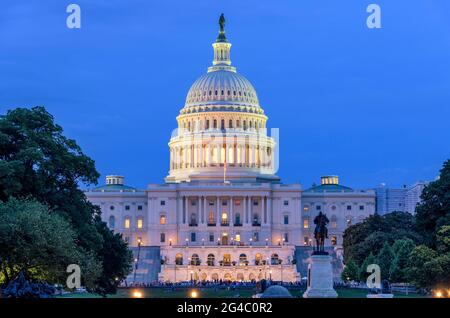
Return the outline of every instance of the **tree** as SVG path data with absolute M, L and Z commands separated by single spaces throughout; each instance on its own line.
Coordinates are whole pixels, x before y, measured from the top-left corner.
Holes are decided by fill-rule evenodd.
M 386 241 L 383 247 L 378 254 L 376 259 L 377 263 L 380 267 L 381 273 L 381 279 L 389 279 L 390 275 L 390 269 L 394 258 L 394 254 L 390 246 Z
M 450 226 L 442 226 L 437 230 L 436 243 L 437 251 L 442 254 L 449 253 L 450 253 Z
M 22 272 L 29 278 L 37 280 L 44 280 L 51 283 L 65 283 L 67 266 L 71 264 L 79 264 L 83 273 L 82 278 L 85 285 L 89 287 L 93 286 L 101 271 L 101 265 L 91 253 L 86 253 L 76 245 L 74 240 L 76 236 L 69 223 L 60 216 L 51 213 L 48 207 L 33 200 L 20 200 L 12 198 L 6 202 L 0 202 L 0 267 L 6 284 Z
M 450 225 L 450 160 L 447 160 L 440 171 L 440 178 L 426 186 L 421 196 L 422 202 L 416 207 L 416 226 L 418 231 L 423 237 L 426 245 L 432 248 L 436 248 L 436 238 L 438 229 L 443 226 Z
M 394 212 L 381 216 L 377 214 L 368 217 L 364 221 L 351 226 L 345 230 L 343 238 L 344 255 L 345 261 L 352 258 L 359 267 L 366 257 L 371 253 L 378 254 L 383 247 L 385 242 L 391 245 L 398 239 L 407 238 L 411 239 L 415 242 L 420 242 L 420 237 L 415 230 L 414 223 L 414 216 L 408 213 L 402 212 Z
M 359 270 L 359 280 L 365 282 L 370 274 L 370 273 L 367 272 L 367 267 L 372 264 L 374 264 L 376 263 L 376 259 L 374 255 L 371 252 L 366 258 L 362 264 Z
M 127 245 L 122 238 L 122 234 L 115 234 L 109 230 L 105 222 L 98 220 L 96 223 L 97 228 L 104 238 L 103 248 L 100 250 L 99 256 L 103 264 L 103 271 L 100 277 L 95 291 L 103 295 L 116 293 L 119 283 L 129 274 L 131 270 L 132 254 Z
M 349 260 L 347 264 L 345 265 L 344 269 L 341 274 L 341 279 L 345 281 L 359 281 L 359 269 L 355 262 L 353 260 Z
M 439 279 L 437 279 L 443 275 L 443 269 L 440 263 L 437 259 L 438 257 L 438 253 L 425 245 L 421 245 L 414 248 L 410 255 L 407 266 L 406 272 L 408 281 L 418 287 L 427 288 L 432 288 L 438 283 Z
M 31 197 L 42 203 L 48 205 L 52 212 L 64 218 L 69 224 L 68 229 L 73 228 L 76 244 L 86 255 L 90 255 L 98 260 L 109 254 L 108 259 L 114 263 L 123 261 L 128 263 L 108 268 L 101 276 L 102 279 L 124 276 L 122 270 L 128 266 L 130 261 L 128 258 L 129 252 L 120 247 L 117 251 L 104 251 L 109 246 L 112 233 L 102 230 L 100 215 L 100 210 L 92 205 L 86 198 L 83 192 L 78 188 L 79 184 L 96 184 L 99 174 L 95 168 L 94 161 L 83 153 L 81 149 L 74 140 L 66 138 L 61 127 L 54 123 L 53 117 L 42 107 L 35 107 L 31 109 L 19 108 L 8 111 L 6 115 L 0 116 L 0 200 L 5 201 L 12 197 L 18 198 Z M 112 243 L 113 248 L 122 246 L 120 242 Z M 114 241 L 122 239 L 118 236 L 113 236 Z M 103 263 L 103 268 L 108 267 Z
M 392 249 L 394 256 L 390 270 L 390 277 L 391 281 L 404 283 L 408 281 L 407 280 L 406 270 L 409 258 L 412 251 L 415 247 L 415 245 L 413 241 L 409 239 L 401 239 L 403 240 L 398 240 L 393 244 Z

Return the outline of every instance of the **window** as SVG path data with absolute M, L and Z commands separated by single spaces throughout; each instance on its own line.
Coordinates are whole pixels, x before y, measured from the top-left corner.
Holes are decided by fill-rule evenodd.
M 271 257 L 271 265 L 279 265 L 279 258 L 278 254 L 272 254 Z
M 209 235 L 209 242 L 214 242 L 214 235 L 215 234 L 211 233 Z
M 288 206 L 289 205 L 289 201 L 287 200 L 286 200 L 283 202 L 284 206 Z
M 253 205 L 256 206 L 258 206 L 258 201 L 254 200 L 256 201 L 253 201 Z
M 130 239 L 129 236 L 125 236 L 125 238 L 124 239 L 126 243 L 129 243 Z
M 207 265 L 210 266 L 214 266 L 215 261 L 215 257 L 214 254 L 208 254 L 207 259 Z
M 175 260 L 175 264 L 178 265 L 183 265 L 183 258 L 182 254 L 178 253 L 179 254 L 176 254 Z
M 125 228 L 128 229 L 130 228 L 130 218 L 126 217 L 128 218 L 125 218 L 124 225 Z
M 254 232 L 253 239 L 255 242 L 259 242 L 259 233 L 258 232 Z
M 240 242 L 241 240 L 241 238 L 240 234 L 235 234 L 235 240 L 236 242 Z
M 331 208 L 333 211 L 336 210 L 336 206 L 333 205 Z
M 191 206 L 196 206 L 196 201 L 192 200 L 194 201 L 191 201 Z
M 347 205 L 347 210 L 351 210 L 352 208 L 352 206 L 351 205 Z
M 191 265 L 197 266 L 200 265 L 200 260 L 198 254 L 192 254 L 191 259 Z
M 284 215 L 284 225 L 288 225 L 289 223 L 289 216 L 288 215 Z
M 160 233 L 160 242 L 163 243 L 165 242 L 165 233 Z
M 125 205 L 125 209 L 126 211 L 130 210 L 130 206 L 129 205 Z
M 319 205 L 317 205 L 316 208 L 316 210 L 321 210 L 321 206 Z
M 142 229 L 143 227 L 143 219 L 144 218 L 140 217 L 137 219 L 137 227 L 138 229 Z
M 364 210 L 364 205 L 360 205 L 359 208 L 359 210 Z
M 240 206 L 241 205 L 241 201 L 239 200 L 235 200 L 235 206 Z
M 215 223 L 214 216 L 214 212 L 212 211 L 210 211 L 208 217 L 208 224 L 210 225 L 214 225 Z
M 160 203 L 161 206 L 165 206 L 165 201 L 163 200 L 161 200 Z
M 236 213 L 235 216 L 235 225 L 240 226 L 238 225 L 242 225 L 241 220 L 241 218 L 240 213 Z
M 110 208 L 110 210 L 114 210 L 114 206 L 111 205 Z
M 192 213 L 190 217 L 190 221 L 189 225 L 193 226 L 197 226 L 197 218 L 196 213 Z
M 228 225 L 228 214 L 225 212 L 223 212 L 221 216 L 221 224 L 224 225 Z
M 214 206 L 214 201 L 209 201 L 209 205 L 212 206 Z
M 142 210 L 142 205 L 138 205 L 137 210 Z
M 193 232 L 191 234 L 191 242 L 196 242 L 196 234 L 197 233 Z
M 289 234 L 288 233 L 284 233 L 283 239 L 284 237 L 284 242 L 289 242 Z
M 309 227 L 309 219 L 304 219 L 303 222 L 303 227 L 304 229 L 308 229 Z
M 225 200 L 222 201 L 222 206 L 227 206 L 227 201 Z
M 247 258 L 246 254 L 243 253 L 239 255 L 239 264 L 242 265 L 246 264 L 247 262 Z
M 337 218 L 334 214 L 332 217 L 331 215 L 331 221 L 330 219 L 331 224 L 331 228 L 337 228 Z
M 165 225 L 166 223 L 166 217 L 163 213 L 161 216 L 160 214 L 160 223 L 161 225 Z
M 114 216 L 110 216 L 109 219 L 109 227 L 110 229 L 114 229 L 115 225 L 115 218 Z
M 308 205 L 306 205 L 303 207 L 303 211 L 305 212 L 309 212 L 309 208 L 310 209 Z

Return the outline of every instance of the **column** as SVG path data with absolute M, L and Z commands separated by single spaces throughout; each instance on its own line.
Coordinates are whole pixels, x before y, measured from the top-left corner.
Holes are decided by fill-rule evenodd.
M 220 223 L 220 201 L 219 197 L 216 197 L 216 225 L 219 225 Z
M 262 196 L 261 199 L 262 213 L 261 211 L 264 224 L 267 224 L 267 214 L 265 204 L 265 196 Z
M 267 209 L 268 219 L 268 223 L 271 224 L 272 222 L 272 199 L 269 195 L 269 197 L 267 197 Z
M 183 219 L 183 223 L 187 224 L 186 223 L 186 219 L 187 221 L 186 215 L 187 217 L 188 202 L 188 200 L 189 202 L 188 197 L 185 196 L 184 199 L 184 204 Z
M 209 143 L 206 148 L 206 160 L 207 158 L 206 162 L 206 166 L 210 166 L 211 164 L 211 146 Z
M 230 200 L 230 224 L 232 221 L 233 226 L 234 224 L 234 217 L 233 206 L 234 206 L 233 202 L 233 198 L 231 195 Z
M 243 217 L 242 215 L 243 223 L 248 223 L 247 210 L 247 198 L 245 195 L 242 200 L 243 208 L 244 206 L 243 213 Z
M 203 198 L 202 203 L 202 222 L 204 225 L 205 221 L 205 216 L 206 212 L 205 214 L 206 208 L 206 197 L 201 197 Z
M 247 201 L 248 207 L 248 217 L 249 223 L 252 223 L 253 222 L 252 217 L 253 219 L 252 212 L 252 198 L 250 195 L 248 198 L 248 203 Z
M 199 195 L 197 198 L 197 220 L 196 220 L 198 224 L 200 224 L 202 219 L 201 214 L 201 199 Z
M 185 196 L 183 196 L 182 201 L 182 208 L 183 224 L 187 223 L 186 222 L 186 220 L 185 205 L 186 200 Z

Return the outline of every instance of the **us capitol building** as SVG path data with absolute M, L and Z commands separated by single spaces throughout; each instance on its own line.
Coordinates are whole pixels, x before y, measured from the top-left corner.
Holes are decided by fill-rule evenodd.
M 134 254 L 135 267 L 127 282 L 146 283 L 157 281 L 226 280 L 248 281 L 264 279 L 298 281 L 306 275 L 306 262 L 312 248 L 314 228 L 313 219 L 321 211 L 329 217 L 329 237 L 326 244 L 335 259 L 336 277 L 339 277 L 339 264 L 342 251 L 342 235 L 346 227 L 362 220 L 375 212 L 375 192 L 371 190 L 359 191 L 340 185 L 337 176 L 322 176 L 320 185 L 304 190 L 300 184 L 283 184 L 277 174 L 277 141 L 267 134 L 267 116 L 260 104 L 255 90 L 251 83 L 232 66 L 230 55 L 231 44 L 226 37 L 223 17 L 221 17 L 218 37 L 213 44 L 214 55 L 212 66 L 193 83 L 187 95 L 186 101 L 177 118 L 178 127 L 169 141 L 170 169 L 164 183 L 149 185 L 145 191 L 125 185 L 123 176 L 113 175 L 107 176 L 105 185 L 86 191 L 88 200 L 101 208 L 104 221 L 115 231 L 123 234 Z

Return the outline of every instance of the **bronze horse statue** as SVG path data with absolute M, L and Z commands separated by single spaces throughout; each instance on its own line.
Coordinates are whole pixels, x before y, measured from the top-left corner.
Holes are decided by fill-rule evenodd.
M 326 215 L 321 212 L 318 213 L 320 214 L 316 216 L 314 220 L 314 224 L 316 225 L 314 232 L 314 236 L 316 241 L 316 247 L 315 252 L 324 252 L 324 247 L 325 239 L 328 238 L 328 230 L 326 226 L 329 222 L 329 221 Z

